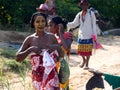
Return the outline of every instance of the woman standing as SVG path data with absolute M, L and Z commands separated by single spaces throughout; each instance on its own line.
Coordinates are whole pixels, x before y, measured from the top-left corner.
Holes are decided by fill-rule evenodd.
M 89 64 L 90 56 L 92 55 L 93 41 L 92 37 L 94 36 L 96 40 L 97 39 L 96 26 L 96 18 L 94 14 L 94 12 L 90 11 L 88 8 L 90 5 L 88 1 L 86 0 L 81 0 L 79 3 L 79 5 L 82 9 L 83 10 L 79 12 L 76 16 L 73 22 L 69 22 L 67 25 L 68 28 L 73 28 L 79 25 L 81 26 L 79 26 L 78 37 L 78 53 L 81 57 L 82 55 L 83 62 L 80 66 L 80 67 L 84 67 L 84 69 L 88 69 L 89 68 Z
M 16 56 L 16 60 L 19 62 L 23 61 L 30 53 L 30 57 L 32 68 L 32 80 L 33 86 L 35 90 L 59 90 L 59 81 L 57 71 L 55 67 L 52 67 L 56 65 L 56 57 L 61 57 L 65 54 L 62 51 L 61 47 L 58 45 L 57 40 L 54 35 L 46 33 L 44 30 L 47 24 L 46 15 L 42 13 L 38 12 L 36 13 L 34 13 L 31 18 L 31 22 L 30 23 L 32 28 L 35 28 L 35 33 L 26 37 L 26 38 L 23 43 L 21 47 L 17 53 Z M 46 52 L 50 56 L 51 60 L 50 61 L 48 57 L 46 61 L 46 62 L 44 60 Z M 46 70 L 49 70 L 50 68 L 51 72 L 47 73 L 47 76 L 46 74 Z M 47 62 L 49 62 L 49 65 L 46 63 Z M 50 66 L 51 65 L 53 66 Z

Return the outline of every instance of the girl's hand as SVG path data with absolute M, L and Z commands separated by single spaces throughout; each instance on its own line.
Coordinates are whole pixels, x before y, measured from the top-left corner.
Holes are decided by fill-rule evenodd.
M 59 29 L 59 33 L 62 32 L 63 32 L 64 26 L 63 28 L 63 24 L 58 24 Z
M 68 36 L 70 39 L 73 39 L 73 34 L 71 33 L 69 33 Z

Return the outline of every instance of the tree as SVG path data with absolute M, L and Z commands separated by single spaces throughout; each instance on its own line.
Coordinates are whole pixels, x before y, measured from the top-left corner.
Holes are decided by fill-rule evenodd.
M 4 26 L 8 25 L 17 27 L 21 27 L 22 25 L 29 24 L 30 18 L 33 13 L 36 12 L 36 7 L 39 7 L 40 4 L 43 3 L 51 1 L 57 5 L 55 5 L 57 8 L 57 14 L 63 17 L 64 19 L 65 17 L 68 21 L 72 21 L 77 13 L 78 13 L 80 9 L 77 5 L 79 0 L 0 0 L 0 24 L 2 24 Z M 114 27 L 120 27 L 120 10 L 119 12 L 120 8 L 120 0 L 89 0 L 91 4 L 91 7 L 93 7 L 99 11 L 100 15 L 104 18 L 105 18 L 109 19 L 112 23 Z
M 37 7 L 42 3 L 44 3 L 44 1 L 40 0 L 34 0 L 36 1 L 32 0 L 1 0 L 0 7 L 0 24 L 4 25 L 8 25 L 8 24 L 12 26 L 13 25 L 17 27 L 20 27 L 24 24 L 29 24 L 30 18 L 32 14 L 32 13 L 36 12 L 36 7 Z

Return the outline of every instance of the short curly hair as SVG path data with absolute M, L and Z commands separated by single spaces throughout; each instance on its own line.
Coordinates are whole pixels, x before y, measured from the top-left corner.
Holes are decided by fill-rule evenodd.
M 30 24 L 31 28 L 34 28 L 34 22 L 36 18 L 36 16 L 43 16 L 44 17 L 46 22 L 46 27 L 47 25 L 47 16 L 44 14 L 40 12 L 38 12 L 34 13 L 31 17 Z

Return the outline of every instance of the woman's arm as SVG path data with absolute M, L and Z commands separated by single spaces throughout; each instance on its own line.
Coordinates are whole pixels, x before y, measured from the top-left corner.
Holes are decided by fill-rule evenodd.
M 78 26 L 79 24 L 80 26 L 80 16 L 81 12 L 79 12 L 75 17 L 73 21 L 72 22 L 68 22 L 67 27 L 68 30 L 72 28 L 74 28 Z
M 22 61 L 32 52 L 38 53 L 39 51 L 37 50 L 39 50 L 37 46 L 30 46 L 31 38 L 32 37 L 27 37 L 24 41 L 21 47 L 16 54 L 16 61 L 21 62 Z
M 28 36 L 24 41 L 22 45 L 16 54 L 16 61 L 20 62 L 24 60 L 28 55 L 30 52 L 29 44 L 30 40 L 30 38 Z
M 97 40 L 97 35 L 96 22 L 96 18 L 94 12 L 91 12 L 92 23 L 93 27 L 92 25 L 93 33 L 96 37 Z
M 64 56 L 64 52 L 61 47 L 58 43 L 56 38 L 53 34 L 51 37 L 52 41 L 53 39 L 53 44 L 49 45 L 48 46 L 49 49 L 53 50 L 57 50 L 59 55 L 59 57 L 63 57 Z

